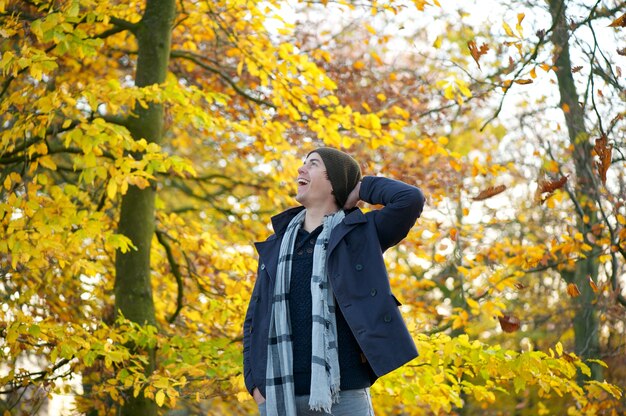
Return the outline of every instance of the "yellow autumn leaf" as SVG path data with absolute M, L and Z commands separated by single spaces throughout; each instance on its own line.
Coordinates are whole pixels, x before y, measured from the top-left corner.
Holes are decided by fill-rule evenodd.
M 515 37 L 515 36 L 512 30 L 509 25 L 505 22 L 503 22 L 502 26 L 508 36 Z
M 113 178 L 111 179 L 110 179 L 107 185 L 107 195 L 109 199 L 114 199 L 116 195 L 118 186 L 117 187 L 117 183 Z
M 563 355 L 563 347 L 561 343 L 562 342 L 557 342 L 556 346 L 555 344 L 555 349 L 557 354 L 559 357 Z
M 161 407 L 163 406 L 165 398 L 165 394 L 163 390 L 161 389 L 160 391 L 159 389 L 155 396 L 155 401 L 158 406 Z
M 51 156 L 46 155 L 38 159 L 39 163 L 44 167 L 53 171 L 57 169 L 57 164 L 53 161 Z
M 467 303 L 470 308 L 478 310 L 479 309 L 479 305 L 478 302 L 471 298 L 467 297 L 465 299 Z

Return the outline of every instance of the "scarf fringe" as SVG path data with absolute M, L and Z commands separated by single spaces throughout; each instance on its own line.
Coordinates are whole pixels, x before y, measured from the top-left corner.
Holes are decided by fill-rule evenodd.
M 322 403 L 322 399 L 314 402 L 309 402 L 309 409 L 318 412 L 324 412 L 330 414 L 332 409 L 332 404 L 339 402 L 340 389 L 338 385 L 332 385 L 330 393 L 331 393 L 331 398 L 330 405 L 327 401 L 323 401 L 326 403 Z

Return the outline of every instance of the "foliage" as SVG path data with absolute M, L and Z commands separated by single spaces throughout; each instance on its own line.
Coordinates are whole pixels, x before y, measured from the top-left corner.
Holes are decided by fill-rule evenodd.
M 70 378 L 78 379 L 76 408 L 83 413 L 112 414 L 130 397 L 144 395 L 162 410 L 181 408 L 211 414 L 248 414 L 255 408 L 241 376 L 241 326 L 257 263 L 250 243 L 267 237 L 269 217 L 291 204 L 300 156 L 321 143 L 350 150 L 368 175 L 380 173 L 420 186 L 428 196 L 428 209 L 403 244 L 386 254 L 394 292 L 405 303 L 401 308 L 421 353 L 417 360 L 378 381 L 373 387 L 375 407 L 382 414 L 442 414 L 516 410 L 520 414 L 615 414 L 625 407 L 619 385 L 624 385 L 623 275 L 626 244 L 623 138 L 623 89 L 611 60 L 579 41 L 581 69 L 570 71 L 584 90 L 582 107 L 589 131 L 571 143 L 561 127 L 573 106 L 552 102 L 548 92 L 557 82 L 549 27 L 527 10 L 511 10 L 499 21 L 471 26 L 468 12 L 435 2 L 374 2 L 366 7 L 342 2 L 305 3 L 178 1 L 166 81 L 144 86 L 136 77 L 140 31 L 150 29 L 144 2 L 73 0 L 0 1 L 0 83 L 0 352 L 1 410 L 15 405 L 8 396 L 34 385 L 51 394 L 65 392 Z M 155 231 L 150 248 L 150 276 L 157 326 L 130 320 L 114 308 L 115 260 L 119 254 L 147 250 L 119 232 L 120 205 L 130 190 L 156 189 Z M 577 353 L 573 325 L 580 299 L 588 297 L 599 315 L 601 356 Z M 133 135 L 140 112 L 156 104 L 165 108 L 165 133 L 158 143 Z M 619 21 L 618 3 L 582 8 L 588 17 L 572 22 L 571 31 L 596 30 L 595 22 Z M 575 191 L 581 180 L 576 167 L 581 142 L 590 145 L 586 156 L 595 192 L 585 195 Z M 566 278 L 587 258 L 599 266 L 580 280 Z M 597 366 L 605 368 L 606 381 L 586 377 Z M 145 373 L 151 349 L 156 351 L 156 371 Z M 37 368 L 25 368 L 22 361 L 34 357 Z M 427 30 L 440 21 L 439 32 Z

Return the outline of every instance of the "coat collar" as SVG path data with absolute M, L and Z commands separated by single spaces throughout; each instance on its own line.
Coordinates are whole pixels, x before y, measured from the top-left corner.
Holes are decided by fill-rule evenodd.
M 290 222 L 298 213 L 304 209 L 303 205 L 285 210 L 281 213 L 274 216 L 271 220 L 274 232 L 277 235 L 283 235 Z M 354 208 L 346 212 L 346 215 L 343 221 L 346 225 L 351 225 L 366 222 L 365 216 L 359 208 Z
M 301 206 L 289 209 L 273 217 L 272 222 L 276 238 L 271 238 L 265 241 L 254 243 L 260 258 L 260 260 L 266 268 L 271 280 L 273 281 L 276 273 L 279 249 L 283 235 L 289 223 L 304 207 Z M 329 242 L 328 253 L 332 251 L 343 237 L 357 224 L 362 223 L 367 221 L 366 217 L 357 207 L 345 213 L 347 214 L 344 220 L 335 228 L 331 234 Z

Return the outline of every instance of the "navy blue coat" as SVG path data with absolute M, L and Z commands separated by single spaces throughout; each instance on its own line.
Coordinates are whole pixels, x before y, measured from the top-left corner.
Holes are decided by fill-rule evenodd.
M 352 209 L 332 232 L 329 240 L 327 272 L 337 302 L 361 349 L 375 374 L 379 377 L 401 366 L 417 356 L 417 350 L 398 308 L 400 304 L 392 294 L 383 257 L 384 252 L 404 239 L 421 213 L 424 205 L 424 197 L 421 191 L 417 188 L 395 180 L 379 177 L 364 177 L 360 189 L 360 199 L 371 204 L 383 205 L 383 209 L 371 211 L 365 214 L 359 209 Z M 265 380 L 271 299 L 273 293 L 280 245 L 287 226 L 291 220 L 304 207 L 298 207 L 287 210 L 271 219 L 275 233 L 265 241 L 255 244 L 259 257 L 259 264 L 257 277 L 244 322 L 244 374 L 246 386 L 250 394 L 256 386 L 265 397 Z

